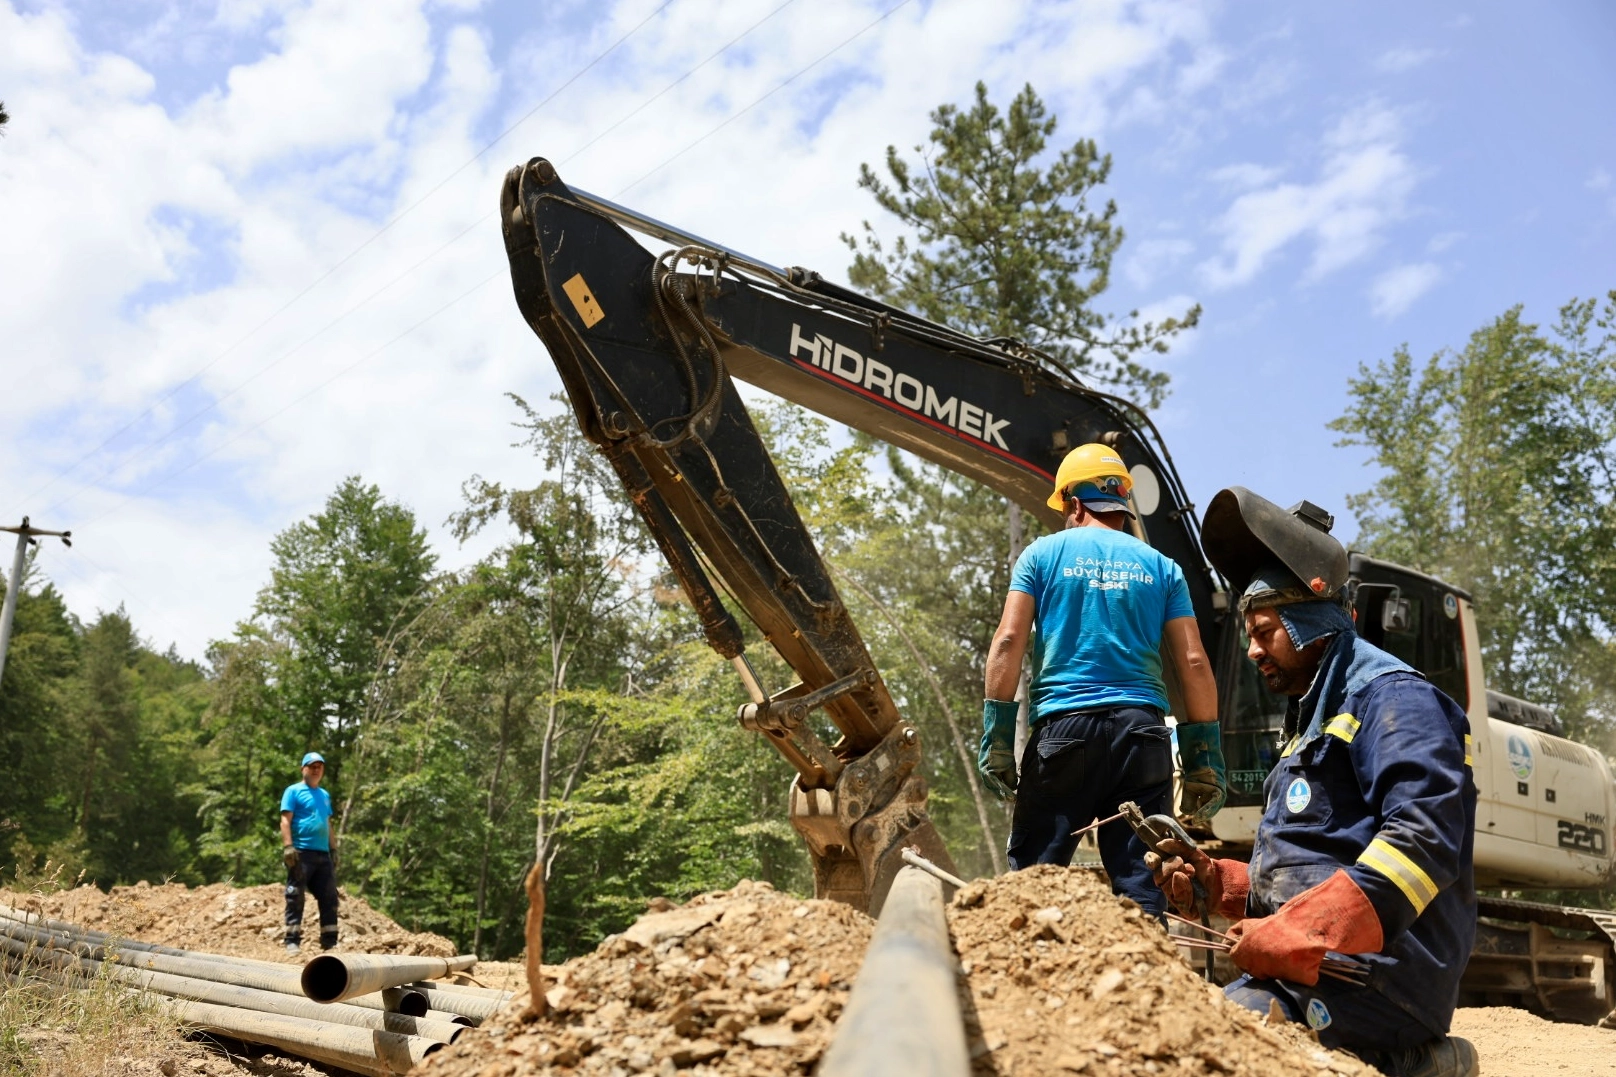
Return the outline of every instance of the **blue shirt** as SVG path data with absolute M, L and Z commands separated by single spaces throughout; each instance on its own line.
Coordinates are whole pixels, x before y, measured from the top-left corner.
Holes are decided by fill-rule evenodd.
M 1036 606 L 1032 655 L 1031 704 L 1034 722 L 1068 711 L 1116 706 L 1150 706 L 1166 712 L 1169 708 L 1162 671 L 1161 644 L 1165 623 L 1194 614 L 1183 572 L 1173 560 L 1128 533 L 1092 526 L 1067 529 L 1038 539 L 1023 552 L 1013 570 L 1010 589 L 1031 595 Z
M 329 834 L 328 821 L 332 814 L 331 801 L 326 789 L 310 787 L 304 780 L 287 787 L 282 796 L 280 810 L 292 813 L 291 823 L 292 843 L 298 849 L 329 851 Z

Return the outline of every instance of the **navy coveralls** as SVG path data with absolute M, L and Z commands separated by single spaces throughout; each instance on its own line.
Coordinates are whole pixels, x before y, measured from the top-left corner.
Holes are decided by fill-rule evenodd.
M 1114 815 L 1121 801 L 1134 800 L 1145 815 L 1170 813 L 1173 770 L 1170 734 L 1159 711 L 1147 707 L 1121 706 L 1059 714 L 1033 727 L 1023 755 L 1007 852 L 1012 871 L 1038 863 L 1069 865 L 1079 840 L 1071 833 L 1097 818 Z M 1161 919 L 1167 900 L 1143 862 L 1147 848 L 1124 821 L 1117 820 L 1100 828 L 1097 837 L 1099 852 L 1115 893 L 1131 898 L 1150 914 Z
M 1367 988 L 1322 978 L 1316 987 L 1241 977 L 1225 990 L 1230 998 L 1263 1012 L 1276 998 L 1294 1019 L 1307 1021 L 1327 1047 L 1403 1049 L 1446 1035 L 1475 935 L 1476 909 L 1472 861 L 1477 792 L 1471 769 L 1469 719 L 1455 702 L 1415 673 L 1398 671 L 1376 676 L 1347 696 L 1338 714 L 1321 718 L 1291 742 L 1264 785 L 1265 809 L 1251 860 L 1247 916 L 1271 916 L 1285 902 L 1344 868 L 1378 913 L 1385 940 L 1381 954 L 1360 955 L 1372 968 Z

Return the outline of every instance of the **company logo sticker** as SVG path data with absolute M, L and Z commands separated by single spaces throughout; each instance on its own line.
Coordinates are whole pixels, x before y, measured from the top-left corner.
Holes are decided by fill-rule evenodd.
M 1534 769 L 1534 762 L 1531 749 L 1525 738 L 1517 734 L 1511 734 L 1507 741 L 1507 751 L 1508 763 L 1513 774 L 1520 780 L 1530 779 Z
M 1298 777 L 1287 788 L 1285 803 L 1288 811 L 1293 814 L 1301 812 L 1309 805 L 1311 798 L 1311 789 L 1309 783 L 1303 778 Z
M 1309 1000 L 1305 1013 L 1306 1022 L 1314 1031 L 1321 1031 L 1331 1025 L 1333 1019 L 1326 1006 L 1319 998 Z
M 1448 619 L 1455 619 L 1458 614 L 1458 603 L 1455 595 L 1451 593 L 1446 593 L 1443 598 L 1443 612 Z

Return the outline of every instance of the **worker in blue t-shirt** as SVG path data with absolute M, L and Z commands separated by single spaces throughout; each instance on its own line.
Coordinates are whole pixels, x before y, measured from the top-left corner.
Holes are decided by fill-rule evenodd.
M 287 870 L 285 917 L 285 944 L 288 955 L 300 953 L 302 923 L 306 893 L 313 893 L 319 909 L 321 949 L 328 950 L 336 945 L 338 936 L 338 894 L 334 871 L 331 823 L 332 810 L 329 792 L 319 787 L 324 776 L 325 762 L 321 753 L 310 751 L 302 759 L 302 780 L 287 787 L 282 796 L 280 806 L 280 830 L 282 841 L 282 858 Z
M 1173 661 L 1185 709 L 1178 726 L 1186 814 L 1208 819 L 1222 804 L 1226 792 L 1214 677 L 1201 641 L 1181 568 L 1128 531 L 1132 478 L 1115 449 L 1091 443 L 1072 450 L 1061 464 L 1048 505 L 1065 513 L 1065 530 L 1036 540 L 1019 557 L 987 661 L 983 735 L 978 766 L 991 790 L 1016 801 L 1007 853 L 1013 871 L 1038 863 L 1069 864 L 1077 845 L 1073 833 L 1132 799 L 1146 815 L 1171 812 L 1173 765 L 1169 731 L 1163 719 L 1169 705 L 1163 675 L 1163 651 Z M 1160 917 L 1166 901 L 1143 863 L 1144 845 L 1120 819 L 1099 828 L 1097 844 L 1114 889 Z M 1014 751 L 1017 684 L 1031 642 L 1030 733 L 1018 775 Z

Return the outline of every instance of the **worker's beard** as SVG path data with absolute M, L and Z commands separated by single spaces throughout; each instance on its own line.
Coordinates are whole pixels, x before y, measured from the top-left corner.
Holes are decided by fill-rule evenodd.
M 1282 696 L 1303 696 L 1312 685 L 1330 638 L 1315 642 L 1291 656 L 1289 661 L 1283 666 L 1275 662 L 1272 655 L 1265 656 L 1265 660 L 1258 664 L 1258 670 L 1270 691 Z

